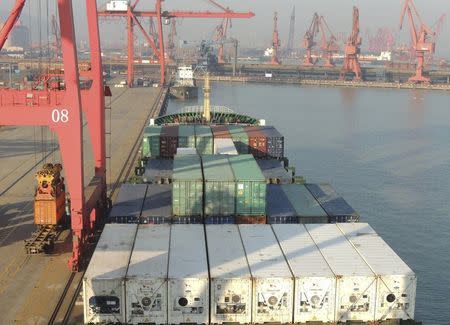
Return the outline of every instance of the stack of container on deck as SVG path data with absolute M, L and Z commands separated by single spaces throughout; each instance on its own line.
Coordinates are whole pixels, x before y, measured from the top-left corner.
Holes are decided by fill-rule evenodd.
M 153 225 L 106 225 L 83 279 L 84 314 L 86 323 L 167 324 L 194 323 L 198 324 L 231 322 L 240 324 L 257 323 L 300 323 L 315 322 L 332 323 L 354 321 L 375 323 L 387 319 L 397 320 L 414 318 L 416 287 L 416 275 L 367 223 L 338 223 L 334 224 L 280 225 Z
M 204 211 L 205 223 L 234 223 L 236 192 L 235 178 L 227 156 L 225 155 L 206 155 L 202 157 L 204 181 Z
M 173 222 L 176 223 L 193 223 L 202 222 L 203 210 L 203 177 L 200 157 L 197 155 L 187 155 L 185 156 L 175 156 L 174 161 L 173 181 L 172 202 L 172 212 L 174 217 Z
M 265 213 L 266 207 L 266 181 L 257 164 L 252 155 L 239 155 L 228 157 L 236 182 L 236 206 L 235 211 L 237 223 L 265 223 L 266 221 Z

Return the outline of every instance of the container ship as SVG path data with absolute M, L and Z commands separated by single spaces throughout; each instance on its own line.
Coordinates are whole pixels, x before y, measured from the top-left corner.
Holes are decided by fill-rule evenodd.
M 197 98 L 198 94 L 198 89 L 193 75 L 193 71 L 192 67 L 188 66 L 180 66 L 177 70 L 177 74 L 174 83 L 170 89 L 170 95 L 177 99 L 183 100 L 187 100 Z
M 83 279 L 84 322 L 91 324 L 119 323 L 124 324 L 214 324 L 313 323 L 420 324 L 414 320 L 417 279 L 414 272 L 373 229 L 369 224 L 360 221 L 360 215 L 328 184 L 314 184 L 297 175 L 284 153 L 285 139 L 273 126 L 267 126 L 265 122 L 223 107 L 211 107 L 209 81 L 206 77 L 203 107 L 191 107 L 151 120 L 143 135 L 140 164 L 136 169 L 135 181 L 122 185 Z

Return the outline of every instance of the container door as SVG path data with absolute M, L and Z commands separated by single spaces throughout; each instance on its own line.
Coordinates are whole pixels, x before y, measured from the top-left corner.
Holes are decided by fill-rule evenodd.
M 293 283 L 292 279 L 256 279 L 256 282 L 254 286 L 253 305 L 253 323 L 259 323 L 271 322 L 290 323 L 293 319 Z
M 294 318 L 295 322 L 304 323 L 310 321 L 321 321 L 325 323 L 330 322 L 334 322 L 335 297 L 336 281 L 334 278 L 318 277 L 309 277 L 307 278 L 299 278 L 295 279 L 296 283 L 295 312 Z
M 344 276 L 337 280 L 336 321 L 344 322 L 348 320 L 370 321 L 374 321 L 375 315 L 376 278 L 372 276 Z
M 377 293 L 376 320 L 393 319 L 414 319 L 415 300 L 416 292 L 416 284 L 417 280 L 415 276 L 411 275 L 412 276 L 383 276 L 378 278 Z

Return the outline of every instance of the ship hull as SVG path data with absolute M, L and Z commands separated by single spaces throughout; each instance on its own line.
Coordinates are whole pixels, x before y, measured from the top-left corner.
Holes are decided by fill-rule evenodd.
M 198 88 L 195 86 L 172 86 L 170 89 L 170 95 L 174 98 L 181 99 L 179 100 L 184 100 L 193 99 L 198 97 Z

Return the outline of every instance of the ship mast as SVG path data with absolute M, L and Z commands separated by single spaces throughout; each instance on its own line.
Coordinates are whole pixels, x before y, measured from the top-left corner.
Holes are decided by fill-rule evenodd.
M 206 73 L 204 81 L 204 85 L 203 89 L 204 93 L 204 109 L 203 116 L 205 120 L 206 123 L 209 123 L 211 119 L 210 112 L 210 90 L 211 92 L 209 77 L 209 73 Z

